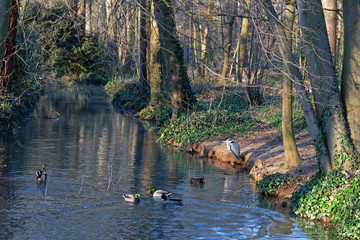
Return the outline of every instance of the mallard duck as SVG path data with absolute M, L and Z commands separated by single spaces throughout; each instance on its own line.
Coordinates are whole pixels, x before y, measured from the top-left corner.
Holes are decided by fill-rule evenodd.
M 42 182 L 46 181 L 47 177 L 46 168 L 45 170 L 46 164 L 43 164 L 43 166 L 42 170 L 38 169 L 36 172 L 36 177 L 37 175 L 38 182 Z
M 205 179 L 203 177 L 199 178 L 194 178 L 190 177 L 190 183 L 194 183 L 203 184 L 205 183 Z
M 125 200 L 125 201 L 134 202 L 140 202 L 140 194 L 138 193 L 134 193 L 136 194 L 124 194 L 123 196 Z
M 152 197 L 157 198 L 159 198 L 163 195 L 161 194 L 166 194 L 167 196 L 171 195 L 171 193 L 167 191 L 163 190 L 156 190 L 156 189 L 152 187 L 152 189 L 151 187 L 148 191 Z
M 179 199 L 169 198 L 168 195 L 164 194 L 161 195 L 162 203 L 176 203 L 180 204 L 184 201 L 181 199 Z

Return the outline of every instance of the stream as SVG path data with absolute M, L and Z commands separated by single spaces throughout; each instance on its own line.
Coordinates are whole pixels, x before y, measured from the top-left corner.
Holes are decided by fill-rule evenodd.
M 101 88 L 84 86 L 60 91 L 48 91 L 41 99 L 33 113 L 14 136 L 2 140 L 7 147 L 6 156 L 7 167 L 0 170 L 0 239 L 334 239 L 332 229 L 323 225 L 291 216 L 289 207 L 282 208 L 258 195 L 254 185 L 245 172 L 223 166 L 217 166 L 205 159 L 201 159 L 182 152 L 173 150 L 156 142 L 156 134 L 148 124 L 126 116 L 113 109 Z M 170 191 L 173 198 L 183 198 L 183 204 L 163 204 L 160 199 L 151 198 L 147 191 L 151 187 Z M 46 163 L 48 177 L 46 182 L 38 183 L 34 172 L 42 167 Z M 140 203 L 125 202 L 122 194 L 139 192 L 141 196 Z M 190 177 L 204 177 L 207 182 L 202 185 L 189 183 Z

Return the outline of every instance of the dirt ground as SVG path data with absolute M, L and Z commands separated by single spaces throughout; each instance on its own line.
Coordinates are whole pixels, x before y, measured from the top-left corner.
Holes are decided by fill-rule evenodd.
M 225 143 L 220 141 L 206 142 L 194 145 L 187 150 L 190 152 L 196 153 L 201 156 L 210 158 L 214 161 L 218 161 L 231 167 L 232 167 L 231 162 L 235 162 L 235 168 L 244 169 L 249 172 L 249 176 L 253 178 L 257 181 L 261 180 L 264 174 L 287 173 L 300 175 L 303 180 L 308 180 L 319 170 L 315 152 L 315 148 L 312 144 L 311 138 L 307 132 L 300 132 L 295 134 L 299 154 L 303 161 L 299 167 L 293 168 L 284 168 L 284 152 L 282 134 L 273 130 L 264 130 L 266 131 L 257 132 L 247 136 L 240 136 L 233 138 L 239 143 L 240 147 L 241 159 L 237 160 L 227 148 Z M 289 188 L 282 190 L 278 197 L 283 198 L 290 198 L 292 192 L 295 186 L 289 186 Z

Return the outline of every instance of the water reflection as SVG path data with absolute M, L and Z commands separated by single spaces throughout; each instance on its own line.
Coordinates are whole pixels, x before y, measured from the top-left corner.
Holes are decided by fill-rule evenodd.
M 169 238 L 178 239 L 200 238 L 211 239 L 312 239 L 320 237 L 330 238 L 332 231 L 294 220 L 286 211 L 282 212 L 274 211 L 271 206 L 263 207 L 270 202 L 260 199 L 254 191 L 254 186 L 245 173 L 220 165 L 216 165 L 205 159 L 196 159 L 189 155 L 162 147 L 155 142 L 155 132 L 147 129 L 142 123 L 126 117 L 112 110 L 103 92 L 95 88 L 79 88 L 45 95 L 31 118 L 15 137 L 6 139 L 9 144 L 7 155 L 7 168 L 2 170 L 0 180 L 0 238 L 11 239 L 53 239 L 161 239 Z M 183 205 L 167 205 L 146 195 L 147 191 L 150 187 L 171 191 L 175 197 L 184 199 Z M 35 177 L 35 172 L 46 161 L 49 180 L 45 183 L 38 184 Z M 140 204 L 125 202 L 121 195 L 125 193 L 133 193 L 137 191 L 143 195 Z M 188 183 L 191 177 L 205 177 L 207 184 L 201 186 Z

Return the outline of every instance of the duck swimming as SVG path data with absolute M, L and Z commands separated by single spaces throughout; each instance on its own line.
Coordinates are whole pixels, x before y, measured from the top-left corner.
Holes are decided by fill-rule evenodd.
M 152 189 L 151 187 L 148 191 L 152 197 L 157 198 L 161 198 L 162 194 L 164 194 L 168 196 L 171 195 L 171 192 L 170 192 L 163 190 L 156 190 L 156 189 L 152 187 Z
M 194 183 L 203 184 L 205 183 L 205 179 L 203 177 L 199 178 L 194 178 L 190 177 L 190 183 Z
M 123 196 L 125 200 L 125 201 L 132 202 L 140 202 L 140 194 L 138 193 L 134 193 L 136 194 L 124 194 Z
M 162 203 L 175 203 L 180 204 L 184 201 L 181 199 L 177 199 L 169 198 L 168 195 L 164 194 L 161 195 Z
M 38 169 L 36 172 L 36 177 L 37 175 L 38 182 L 42 182 L 46 181 L 47 177 L 46 168 L 45 170 L 46 164 L 43 164 L 43 166 L 42 170 Z

